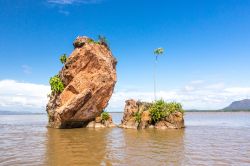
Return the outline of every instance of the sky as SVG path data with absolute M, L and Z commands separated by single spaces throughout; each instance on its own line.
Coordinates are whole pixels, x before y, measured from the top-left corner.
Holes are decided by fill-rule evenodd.
M 132 98 L 147 101 L 153 101 L 153 84 L 154 58 L 153 49 L 163 47 L 165 52 L 159 59 L 157 66 L 157 98 L 162 98 L 167 101 L 182 102 L 184 109 L 218 109 L 228 106 L 232 101 L 250 98 L 250 63 L 250 0 L 244 0 L 123 0 L 6 0 L 0 0 L 0 110 L 45 112 L 45 108 L 47 101 L 47 95 L 50 91 L 48 80 L 60 70 L 62 66 L 59 60 L 59 56 L 64 53 L 69 55 L 73 50 L 72 42 L 79 35 L 88 36 L 95 39 L 99 35 L 107 36 L 113 55 L 118 59 L 117 72 L 117 82 L 114 93 L 109 103 L 107 111 L 122 111 L 126 100 Z

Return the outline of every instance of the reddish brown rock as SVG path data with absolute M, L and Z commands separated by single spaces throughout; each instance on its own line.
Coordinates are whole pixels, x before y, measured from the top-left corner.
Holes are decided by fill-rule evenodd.
M 60 94 L 52 94 L 49 101 L 47 105 L 47 112 L 49 116 L 49 122 L 48 126 L 56 128 L 67 128 L 82 127 L 87 125 L 91 121 L 101 114 L 101 112 L 105 109 L 112 94 L 116 81 L 116 65 L 117 61 L 113 56 L 110 50 L 104 45 L 93 42 L 89 38 L 85 37 L 78 37 L 74 42 L 75 49 L 66 61 L 65 65 L 59 73 L 59 76 L 64 84 L 65 88 Z
M 148 128 L 151 123 L 151 118 L 150 114 L 148 110 L 145 110 L 147 111 L 143 111 L 141 114 L 140 128 L 142 129 L 147 128 Z
M 132 99 L 126 101 L 126 104 L 124 110 L 124 114 L 123 118 L 119 127 L 123 128 L 142 129 L 148 128 L 165 129 L 177 129 L 184 128 L 184 118 L 183 113 L 179 112 L 175 112 L 169 115 L 163 119 L 154 124 L 153 124 L 151 119 L 152 119 L 150 114 L 149 109 L 152 104 L 153 103 L 149 103 L 137 101 L 136 101 Z
M 96 117 L 95 120 L 92 121 L 88 123 L 89 124 L 85 127 L 90 128 L 105 128 L 109 127 L 108 128 L 112 127 L 116 127 L 116 126 L 113 122 L 112 117 L 110 114 L 109 117 L 107 120 L 102 120 L 101 116 Z
M 138 126 L 138 122 L 137 124 L 134 116 L 135 114 L 138 110 L 138 106 L 135 100 L 127 100 L 126 103 L 124 110 L 124 113 L 121 125 L 118 127 L 127 128 L 135 128 L 135 130 Z
M 119 127 L 124 128 L 131 128 L 135 129 L 140 128 L 145 128 L 147 127 L 149 123 L 148 122 L 152 119 L 149 117 L 149 113 L 147 110 L 151 104 L 149 103 L 137 101 L 130 99 L 131 100 L 127 100 L 125 105 L 123 118 Z M 137 118 L 139 117 L 140 117 L 142 118 Z M 136 118 L 137 115 L 138 117 Z
M 184 118 L 182 113 L 178 112 L 175 112 L 171 114 L 167 117 L 164 119 L 168 122 L 172 124 L 171 125 L 174 127 L 172 128 L 182 128 L 186 127 L 184 125 Z

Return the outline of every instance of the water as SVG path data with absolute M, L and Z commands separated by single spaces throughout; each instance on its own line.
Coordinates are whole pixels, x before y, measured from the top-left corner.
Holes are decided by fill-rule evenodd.
M 0 166 L 11 165 L 30 165 L 34 166 L 43 165 L 56 165 L 60 166 L 67 165 L 128 165 L 132 166 L 149 165 L 234 165 L 239 166 L 250 165 L 250 113 L 243 113 L 186 113 L 185 119 L 187 128 L 180 130 L 158 130 L 150 129 L 138 131 L 134 130 L 114 128 L 112 129 L 70 129 L 66 130 L 50 129 L 46 128 L 47 119 L 47 115 L 0 115 Z M 122 114 L 113 114 L 114 121 L 119 124 Z

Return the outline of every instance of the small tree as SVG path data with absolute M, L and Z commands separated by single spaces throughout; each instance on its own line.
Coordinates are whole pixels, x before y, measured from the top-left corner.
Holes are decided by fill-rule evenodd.
M 56 76 L 50 78 L 49 82 L 51 87 L 52 94 L 59 93 L 61 93 L 64 89 L 64 85 L 59 76 L 58 75 L 54 75 Z
M 108 49 L 109 47 L 109 46 L 107 38 L 104 36 L 100 35 L 99 34 L 98 39 L 99 44 L 106 46 Z
M 60 60 L 62 64 L 65 64 L 67 60 L 67 58 L 66 54 L 62 54 L 64 55 L 61 55 Z
M 154 50 L 155 58 L 154 74 L 154 99 L 157 100 L 156 91 L 156 69 L 158 60 L 158 56 L 163 54 L 164 53 L 164 49 L 162 48 L 158 48 Z

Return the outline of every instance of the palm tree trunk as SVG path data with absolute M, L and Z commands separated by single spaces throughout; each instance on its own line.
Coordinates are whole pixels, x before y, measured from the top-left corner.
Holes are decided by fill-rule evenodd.
M 156 72 L 157 68 L 157 59 L 158 61 L 157 56 L 158 58 L 157 54 L 156 57 L 154 65 L 154 100 L 156 101 L 157 100 L 156 91 L 156 74 L 157 70 Z

